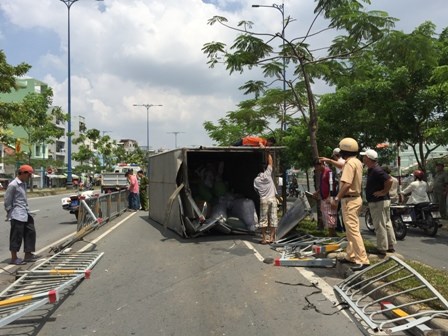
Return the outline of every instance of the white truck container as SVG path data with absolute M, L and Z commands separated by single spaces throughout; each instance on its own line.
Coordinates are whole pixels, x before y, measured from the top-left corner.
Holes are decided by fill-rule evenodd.
M 258 147 L 203 147 L 199 148 L 181 148 L 154 155 L 149 157 L 148 173 L 149 181 L 149 217 L 184 237 L 193 237 L 204 232 L 216 224 L 215 216 L 217 203 L 222 204 L 222 199 L 232 201 L 237 198 L 245 204 L 251 204 L 250 208 L 255 209 L 259 216 L 259 197 L 253 186 L 253 181 L 262 168 L 266 168 L 266 150 Z M 227 207 L 228 218 L 222 218 L 224 224 L 219 227 L 221 233 L 227 229 L 227 233 L 234 232 L 242 233 L 251 231 L 246 221 L 246 226 L 243 230 L 235 229 L 234 222 L 239 220 L 230 214 L 231 210 Z M 274 177 L 280 174 L 278 167 L 278 157 L 277 153 L 281 147 L 268 148 L 274 159 Z M 229 229 L 230 224 L 234 225 Z M 251 210 L 253 216 L 254 210 Z
M 113 172 L 106 172 L 102 173 L 101 182 L 101 192 L 104 193 L 112 192 L 127 188 L 128 184 L 127 178 L 125 177 L 125 173 L 132 170 L 133 174 L 136 175 L 139 170 L 141 170 L 140 166 L 134 165 L 129 165 L 125 164 L 123 165 L 119 165 L 115 166 Z

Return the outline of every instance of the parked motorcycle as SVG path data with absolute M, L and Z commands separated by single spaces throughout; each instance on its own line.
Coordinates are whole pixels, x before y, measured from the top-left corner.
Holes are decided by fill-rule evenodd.
M 402 240 L 406 237 L 407 233 L 407 226 L 401 219 L 399 212 L 396 208 L 396 205 L 391 205 L 390 211 L 391 215 L 391 220 L 395 235 L 396 240 Z M 368 206 L 365 213 L 365 221 L 367 228 L 372 232 L 376 231 L 375 230 L 372 218 Z
M 65 197 L 61 199 L 62 207 L 65 210 L 70 212 L 70 213 L 75 215 L 76 219 L 78 219 L 79 207 L 82 199 L 88 199 L 92 197 L 94 197 L 95 194 L 99 194 L 99 191 L 91 190 L 87 190 L 89 191 L 85 191 L 75 194 L 68 196 L 70 197 Z
M 427 202 L 423 202 L 425 203 L 400 205 L 401 204 L 392 204 L 390 209 L 391 213 L 391 218 L 398 241 L 399 240 L 403 239 L 406 233 L 402 232 L 403 228 L 421 228 L 428 236 L 434 236 L 437 234 L 440 223 L 440 219 L 441 217 L 438 204 Z M 374 233 L 374 229 L 369 210 L 367 210 L 365 219 L 367 228 Z
M 439 205 L 434 203 L 428 202 L 423 203 L 415 204 L 399 205 L 391 206 L 391 212 L 393 208 L 399 215 L 398 219 L 405 223 L 408 228 L 419 228 L 423 230 L 426 234 L 430 236 L 434 236 L 437 234 L 440 223 L 440 219 L 441 217 L 439 209 Z

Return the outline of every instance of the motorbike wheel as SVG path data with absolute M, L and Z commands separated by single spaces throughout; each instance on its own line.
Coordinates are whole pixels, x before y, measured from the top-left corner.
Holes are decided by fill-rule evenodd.
M 374 232 L 375 230 L 373 223 L 373 222 L 369 209 L 367 209 L 365 213 L 365 219 L 366 227 L 367 227 L 369 231 Z
M 397 217 L 393 218 L 391 218 L 392 224 L 394 229 L 395 237 L 398 240 L 402 240 L 406 237 L 407 233 L 407 227 L 405 223 L 403 222 L 401 218 Z
M 424 228 L 423 226 L 423 231 L 429 236 L 435 236 L 437 233 L 439 225 L 439 222 L 430 215 L 428 215 L 428 217 Z

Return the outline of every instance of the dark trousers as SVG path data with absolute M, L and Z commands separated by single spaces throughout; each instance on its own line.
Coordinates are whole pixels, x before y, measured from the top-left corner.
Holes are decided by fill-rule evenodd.
M 341 202 L 338 202 L 337 216 L 336 231 L 341 232 L 345 232 L 345 228 L 342 217 L 341 208 Z
M 21 247 L 22 241 L 24 242 L 24 252 L 27 253 L 34 252 L 36 243 L 36 232 L 34 222 L 34 218 L 28 215 L 28 221 L 24 222 L 13 219 L 11 219 L 10 242 L 10 251 L 19 252 Z
M 141 207 L 140 206 L 139 194 L 135 193 L 129 192 L 128 197 L 128 203 L 129 209 L 137 210 Z

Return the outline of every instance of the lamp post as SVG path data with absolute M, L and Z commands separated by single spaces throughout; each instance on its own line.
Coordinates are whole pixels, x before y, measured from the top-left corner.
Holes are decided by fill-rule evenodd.
M 276 9 L 281 13 L 282 17 L 282 31 L 281 35 L 282 39 L 282 48 L 284 51 L 285 41 L 285 32 L 286 24 L 284 10 L 284 3 L 280 4 L 264 5 L 252 5 L 252 7 L 257 8 L 272 8 Z M 283 87 L 283 92 L 285 95 L 286 87 L 286 67 L 285 58 L 283 55 L 282 60 L 282 65 Z M 284 96 L 283 102 L 282 125 L 281 129 L 286 132 L 286 100 Z
M 68 115 L 67 140 L 67 180 L 66 185 L 67 189 L 71 189 L 73 185 L 72 176 L 72 163 L 71 158 L 72 154 L 71 137 L 71 79 L 71 57 L 70 24 L 70 10 L 72 5 L 79 0 L 59 0 L 66 5 L 67 9 L 67 23 L 68 47 L 67 51 L 68 75 L 68 89 L 67 94 L 68 98 L 68 107 L 67 111 Z M 104 1 L 102 0 L 95 0 L 98 1 Z
M 181 133 L 185 133 L 186 132 L 174 131 L 172 132 L 167 132 L 167 134 L 173 134 L 175 137 L 175 147 L 174 147 L 176 150 L 177 146 L 177 135 Z
M 162 106 L 164 105 L 156 104 L 133 104 L 133 106 L 137 107 L 141 106 L 146 108 L 147 112 L 147 150 L 149 156 L 149 110 L 151 107 L 158 106 Z

